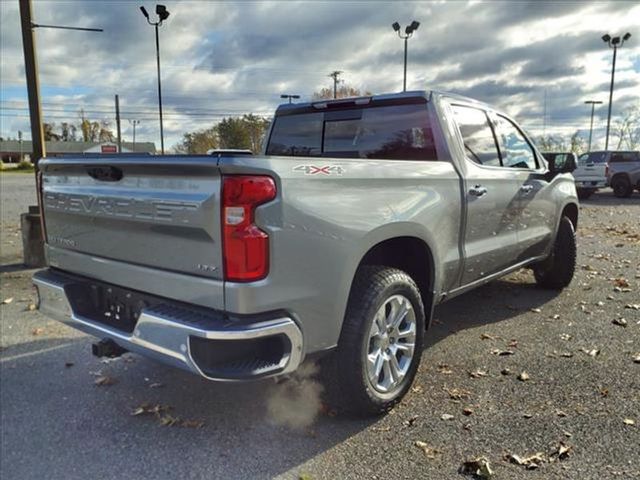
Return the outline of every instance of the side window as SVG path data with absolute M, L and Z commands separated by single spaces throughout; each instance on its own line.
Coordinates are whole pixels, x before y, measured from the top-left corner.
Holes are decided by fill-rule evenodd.
M 457 105 L 452 105 L 455 120 L 460 130 L 463 140 L 465 149 L 468 157 L 478 163 L 483 165 L 496 166 L 501 166 L 500 159 L 494 136 L 486 115 L 484 111 L 476 108 Z
M 267 150 L 267 155 L 296 156 L 321 156 L 323 113 L 308 113 L 310 114 L 282 116 L 276 118 Z
M 586 165 L 587 162 L 588 164 L 589 155 L 590 154 L 586 153 L 581 155 L 580 156 L 578 159 L 578 164 L 581 165 Z
M 502 156 L 503 166 L 514 168 L 522 168 L 537 169 L 537 164 L 535 155 L 530 145 L 515 124 L 506 118 L 498 115 L 497 120 L 496 131 Z

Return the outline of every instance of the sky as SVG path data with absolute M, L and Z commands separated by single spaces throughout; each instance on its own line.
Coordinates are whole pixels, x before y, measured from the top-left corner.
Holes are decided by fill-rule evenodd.
M 439 1 L 435 2 L 333 1 L 309 1 L 237 2 L 203 1 L 164 2 L 171 15 L 160 28 L 160 40 L 165 140 L 167 149 L 179 142 L 184 132 L 210 127 L 224 117 L 251 113 L 269 116 L 281 101 L 280 94 L 299 94 L 304 102 L 323 87 L 332 87 L 331 72 L 338 69 L 345 84 L 376 94 L 402 91 L 403 42 L 390 25 L 397 20 L 403 27 L 416 19 L 421 25 L 409 41 L 407 90 L 450 90 L 488 103 L 511 114 L 534 136 L 545 134 L 569 136 L 577 130 L 587 138 L 591 111 L 585 100 L 605 102 L 596 108 L 594 122 L 594 148 L 603 148 L 613 51 L 601 39 L 602 34 L 621 35 L 629 31 L 633 36 L 618 50 L 613 107 L 614 122 L 627 109 L 640 104 L 640 2 L 614 1 L 583 2 L 563 1 Z M 33 0 L 35 23 L 102 28 L 102 33 L 36 28 L 36 43 L 44 119 L 48 122 L 78 122 L 80 108 L 91 119 L 109 121 L 115 132 L 114 94 L 120 97 L 123 141 L 131 141 L 131 120 L 139 120 L 135 140 L 160 143 L 157 104 L 157 80 L 154 32 L 138 9 L 143 4 L 154 18 L 155 3 L 140 1 L 69 1 Z M 27 140 L 30 136 L 18 0 L 0 0 L 0 137 L 16 138 L 20 129 Z

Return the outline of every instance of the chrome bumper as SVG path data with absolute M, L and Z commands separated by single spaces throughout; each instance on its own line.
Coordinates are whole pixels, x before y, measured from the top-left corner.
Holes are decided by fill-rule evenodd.
M 111 339 L 124 349 L 155 359 L 167 364 L 190 371 L 211 380 L 229 381 L 264 377 L 289 373 L 295 370 L 301 362 L 303 337 L 300 330 L 294 321 L 287 317 L 272 319 L 255 323 L 238 325 L 227 324 L 217 329 L 209 329 L 200 321 L 194 321 L 176 314 L 170 309 L 143 309 L 131 334 L 119 330 L 83 317 L 74 312 L 65 288 L 68 281 L 67 277 L 48 270 L 41 270 L 34 275 L 33 281 L 38 291 L 38 308 L 43 314 L 96 337 Z M 285 336 L 290 345 L 279 361 L 251 372 L 251 376 L 244 375 L 240 378 L 213 376 L 204 372 L 202 366 L 193 358 L 190 339 L 197 337 L 207 340 L 226 341 L 254 340 L 274 336 Z

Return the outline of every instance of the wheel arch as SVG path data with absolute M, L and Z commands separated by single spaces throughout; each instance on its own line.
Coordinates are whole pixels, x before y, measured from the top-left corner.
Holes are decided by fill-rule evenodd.
M 431 323 L 433 307 L 435 306 L 435 297 L 436 273 L 434 252 L 427 242 L 417 236 L 397 236 L 382 240 L 370 247 L 362 257 L 357 267 L 351 285 L 349 299 L 354 285 L 355 276 L 364 265 L 381 265 L 398 269 L 406 272 L 416 283 L 421 295 L 425 311 L 425 325 L 428 329 Z

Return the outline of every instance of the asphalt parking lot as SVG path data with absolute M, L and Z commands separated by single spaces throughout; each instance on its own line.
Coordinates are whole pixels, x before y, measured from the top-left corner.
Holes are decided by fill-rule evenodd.
M 640 195 L 617 200 L 608 189 L 594 195 L 581 206 L 578 234 L 579 250 L 578 267 L 572 285 L 561 294 L 537 289 L 530 271 L 518 272 L 439 306 L 414 388 L 402 403 L 384 417 L 366 420 L 347 418 L 321 409 L 312 425 L 295 429 L 270 412 L 269 404 L 283 399 L 283 386 L 270 381 L 246 384 L 216 384 L 133 355 L 105 363 L 90 355 L 90 338 L 47 319 L 35 311 L 29 271 L 20 267 L 19 213 L 34 199 L 31 175 L 1 174 L 2 240 L 0 371 L 0 476 L 4 479 L 216 478 L 351 479 L 423 478 L 466 479 L 458 471 L 464 461 L 485 457 L 497 479 L 640 479 Z M 296 391 L 289 388 L 291 408 L 295 410 Z

